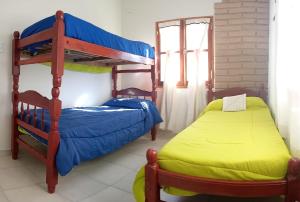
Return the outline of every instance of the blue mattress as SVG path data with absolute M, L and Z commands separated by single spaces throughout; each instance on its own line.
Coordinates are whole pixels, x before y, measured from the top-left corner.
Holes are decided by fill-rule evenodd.
M 61 115 L 59 123 L 60 142 L 56 158 L 56 165 L 60 175 L 66 175 L 73 167 L 81 162 L 98 157 L 113 151 L 147 133 L 156 124 L 161 122 L 162 120 L 158 111 L 154 103 L 146 100 L 132 99 L 113 99 L 101 106 L 73 108 L 67 108 L 63 109 Z M 50 120 L 49 113 L 45 112 L 45 131 L 50 132 Z M 41 111 L 37 111 L 37 127 L 40 127 L 41 121 L 40 122 Z M 47 141 L 33 134 L 29 134 L 31 135 L 42 143 L 47 144 Z M 33 121 L 32 116 L 31 115 L 30 122 Z
M 154 48 L 148 44 L 138 41 L 129 40 L 124 38 L 108 32 L 90 23 L 69 14 L 65 12 L 64 16 L 65 30 L 65 36 L 66 36 L 84 41 L 95 44 L 125 52 L 153 59 L 155 54 L 154 52 Z M 55 16 L 50 16 L 30 26 L 23 31 L 20 38 L 24 38 L 47 29 L 52 27 L 55 21 Z M 49 40 L 44 42 L 33 44 L 25 48 L 35 55 L 36 47 L 41 45 L 41 44 L 49 42 Z

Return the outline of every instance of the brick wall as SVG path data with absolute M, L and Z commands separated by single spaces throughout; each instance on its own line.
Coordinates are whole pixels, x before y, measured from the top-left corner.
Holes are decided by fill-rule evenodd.
M 215 4 L 215 89 L 222 89 L 232 87 L 246 87 L 252 89 L 258 89 L 263 83 L 265 87 L 267 87 L 268 79 L 268 57 L 269 12 L 269 0 L 223 0 L 223 2 Z

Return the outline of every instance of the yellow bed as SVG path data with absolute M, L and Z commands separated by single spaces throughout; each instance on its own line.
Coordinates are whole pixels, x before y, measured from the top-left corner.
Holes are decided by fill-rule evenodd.
M 288 162 L 291 157 L 287 148 L 277 129 L 267 106 L 262 99 L 255 97 L 247 97 L 247 110 L 238 112 L 222 112 L 222 100 L 215 100 L 209 104 L 199 118 L 165 145 L 158 153 L 158 160 L 160 168 L 165 170 L 188 175 L 213 179 L 236 180 L 274 180 L 283 179 L 287 173 Z M 133 188 L 134 193 L 137 201 L 144 201 L 144 169 L 141 169 L 136 178 Z M 179 195 L 193 195 L 194 193 L 189 192 L 168 187 L 164 187 L 164 190 L 172 194 Z

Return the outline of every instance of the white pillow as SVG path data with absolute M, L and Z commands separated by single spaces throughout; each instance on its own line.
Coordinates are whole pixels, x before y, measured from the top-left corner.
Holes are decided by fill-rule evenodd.
M 225 97 L 223 97 L 223 111 L 225 112 L 232 111 L 230 112 L 237 111 L 242 111 L 246 110 L 246 94 L 241 94 L 241 95 Z

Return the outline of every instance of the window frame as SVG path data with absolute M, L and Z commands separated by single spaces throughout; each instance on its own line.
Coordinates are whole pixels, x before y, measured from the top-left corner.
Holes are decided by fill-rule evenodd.
M 202 16 L 198 17 L 194 17 L 182 18 L 160 21 L 155 22 L 155 36 L 156 40 L 155 57 L 155 61 L 158 79 L 157 80 L 157 86 L 159 87 L 163 87 L 163 81 L 161 81 L 161 54 L 166 54 L 166 52 L 161 52 L 160 49 L 160 33 L 159 24 L 162 23 L 170 22 L 175 21 L 179 21 L 180 23 L 180 43 L 180 50 L 175 52 L 179 52 L 180 56 L 180 80 L 177 84 L 177 88 L 186 88 L 188 87 L 186 57 L 188 52 L 192 52 L 195 50 L 186 50 L 186 21 L 189 20 L 194 19 L 209 18 L 210 20 L 208 32 L 208 48 L 209 49 L 203 50 L 208 52 L 208 83 L 214 83 L 214 44 L 214 39 L 213 20 L 214 20 L 213 16 Z

